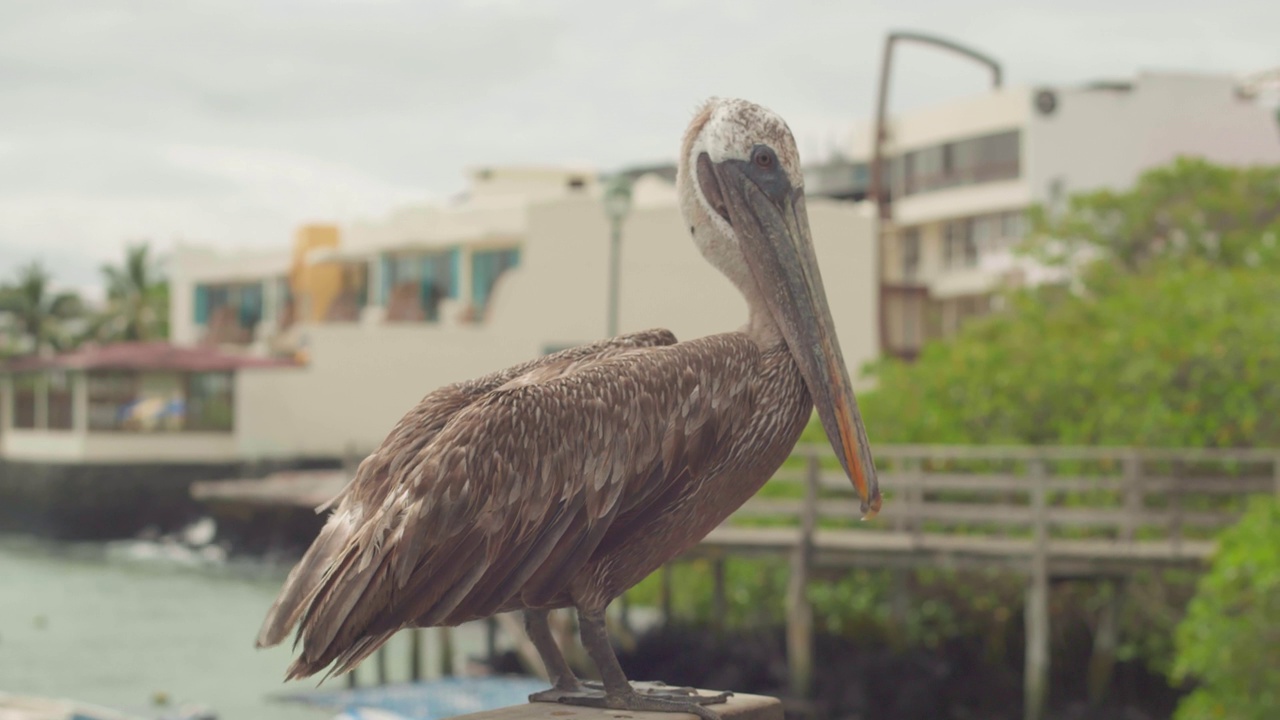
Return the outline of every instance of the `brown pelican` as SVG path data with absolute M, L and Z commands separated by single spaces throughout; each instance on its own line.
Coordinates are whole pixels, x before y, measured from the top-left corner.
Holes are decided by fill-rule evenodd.
M 605 609 L 609 602 L 706 536 L 763 485 L 791 452 L 815 405 L 830 441 L 869 514 L 881 506 L 875 468 L 836 336 L 810 236 L 799 157 L 791 132 L 780 116 L 747 101 L 712 99 L 696 115 L 683 138 L 677 184 L 683 215 L 701 253 L 736 285 L 748 303 L 748 322 L 740 330 L 680 343 L 665 329 L 634 333 L 555 353 L 484 377 L 437 389 L 406 414 L 335 499 L 328 523 L 286 580 L 258 635 L 258 646 L 277 645 L 297 624 L 301 652 L 288 670 L 289 678 L 348 671 L 402 628 L 452 625 L 518 609 L 555 686 L 529 699 L 621 709 L 682 711 L 715 718 L 702 704 L 723 702 L 727 695 L 701 696 L 686 688 L 636 689 L 625 676 L 606 636 Z M 600 673 L 602 684 L 581 683 L 574 675 L 550 634 L 547 612 L 576 607 L 583 645 Z

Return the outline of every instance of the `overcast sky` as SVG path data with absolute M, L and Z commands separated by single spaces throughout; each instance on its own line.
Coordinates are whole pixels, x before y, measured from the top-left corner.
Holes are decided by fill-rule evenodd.
M 232 247 L 283 247 L 296 224 L 375 216 L 400 203 L 461 191 L 466 167 L 489 163 L 582 163 L 602 169 L 672 158 L 684 125 L 700 101 L 710 95 L 742 96 L 770 106 L 786 117 L 808 156 L 824 154 L 870 113 L 882 37 L 890 28 L 936 32 L 979 47 L 1003 61 L 1009 83 L 1068 83 L 1129 76 L 1144 69 L 1247 73 L 1280 64 L 1280 1 L 1246 0 L 1188 3 L 1165 0 L 940 0 L 764 2 L 748 0 L 536 0 L 303 0 L 126 1 L 0 0 L 0 280 L 31 259 L 43 259 L 66 285 L 88 288 L 96 283 L 99 263 L 117 258 L 128 241 L 147 237 L 163 248 L 180 239 Z M 904 51 L 893 91 L 893 108 L 915 107 L 978 91 L 987 83 L 981 71 L 924 48 Z

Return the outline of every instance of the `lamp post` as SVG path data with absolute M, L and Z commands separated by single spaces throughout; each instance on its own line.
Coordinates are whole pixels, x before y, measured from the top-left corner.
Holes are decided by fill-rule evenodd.
M 962 56 L 986 66 L 991 74 L 993 89 L 1002 87 L 1002 68 L 998 61 L 982 53 L 947 39 L 915 32 L 890 32 L 886 39 L 883 51 L 877 95 L 869 191 L 868 196 L 876 205 L 876 246 L 875 250 L 878 293 L 878 318 L 880 345 L 883 352 L 895 354 L 890 342 L 886 304 L 889 286 L 885 279 L 884 247 L 894 229 L 890 189 L 885 187 L 885 170 L 884 145 L 886 138 L 888 92 L 896 44 L 900 42 L 913 42 L 933 46 Z
M 630 211 L 632 190 L 630 178 L 624 175 L 615 175 L 609 182 L 605 190 L 603 200 L 605 212 L 610 221 L 611 235 L 608 287 L 607 337 L 615 337 L 618 332 L 618 305 L 620 262 L 620 248 L 622 223 Z

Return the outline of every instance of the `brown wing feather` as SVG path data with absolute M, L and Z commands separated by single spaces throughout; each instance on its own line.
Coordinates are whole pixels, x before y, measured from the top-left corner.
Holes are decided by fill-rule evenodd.
M 406 467 L 456 413 L 487 393 L 519 378 L 552 368 L 560 372 L 586 360 L 613 356 L 639 348 L 673 345 L 677 340 L 669 330 L 653 329 L 566 349 L 479 378 L 445 386 L 427 395 L 397 423 L 379 448 L 362 462 L 351 482 L 321 509 L 337 508 L 317 538 L 287 578 L 278 597 L 266 615 L 257 639 L 258 647 L 277 645 L 292 629 L 324 580 L 336 571 L 356 534 L 372 518 L 376 518 Z M 409 568 L 401 568 L 402 576 Z
M 353 666 L 399 628 L 409 625 L 453 624 L 513 603 L 518 596 L 528 606 L 562 595 L 569 581 L 595 553 L 616 519 L 640 516 L 657 500 L 670 500 L 674 489 L 695 479 L 717 459 L 717 440 L 746 421 L 758 349 L 743 335 L 729 333 L 674 346 L 574 360 L 558 370 L 545 366 L 508 380 L 457 411 L 389 482 L 378 507 L 368 506 L 364 521 L 339 553 L 308 602 L 299 629 L 303 653 L 289 670 L 292 677 L 310 675 L 335 662 L 337 672 Z

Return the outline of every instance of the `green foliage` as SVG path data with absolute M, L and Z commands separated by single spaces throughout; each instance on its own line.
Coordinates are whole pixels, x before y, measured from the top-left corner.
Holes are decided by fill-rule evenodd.
M 148 243 L 144 242 L 127 247 L 124 263 L 120 266 L 103 265 L 101 269 L 107 287 L 107 306 L 96 320 L 93 334 L 101 341 L 138 341 L 162 339 L 168 337 L 168 284 L 161 277 Z
M 107 302 L 101 312 L 91 312 L 77 293 L 52 291 L 52 275 L 37 261 L 20 269 L 13 281 L 0 286 L 0 313 L 12 314 L 15 337 L 7 343 L 0 343 L 0 353 L 14 354 L 14 347 L 20 352 L 66 351 L 87 340 L 106 342 L 165 339 L 168 335 L 168 284 L 161 276 L 148 244 L 144 242 L 127 248 L 125 260 L 121 266 L 104 265 L 102 269 L 107 291 Z
M 1218 551 L 1209 573 L 1200 578 L 1198 591 L 1176 633 L 1177 656 L 1172 677 L 1179 682 L 1194 677 L 1202 684 L 1178 707 L 1177 720 L 1224 718 L 1248 720 L 1280 717 L 1280 499 L 1258 498 L 1241 521 L 1220 536 Z
M 58 350 L 69 349 L 74 343 L 74 336 L 68 327 L 73 321 L 84 317 L 86 310 L 81 298 L 75 292 L 55 292 L 51 286 L 52 275 L 38 262 L 34 262 L 18 270 L 13 281 L 0 286 L 0 312 L 10 313 L 14 318 L 18 333 L 28 341 L 33 351 L 38 352 L 47 348 Z
M 1033 233 L 1026 247 L 1032 255 L 1052 265 L 1069 265 L 1082 255 L 1103 261 L 1095 267 L 1116 269 L 1125 273 L 1140 273 L 1165 260 L 1202 260 L 1223 268 L 1280 266 L 1280 166 L 1237 168 L 1215 165 L 1200 159 L 1180 158 L 1174 164 L 1146 171 L 1132 188 L 1121 192 L 1103 190 L 1072 196 L 1063 212 L 1053 215 L 1041 207 L 1032 212 Z
M 1009 311 L 970 323 L 952 342 L 928 344 L 914 365 L 888 359 L 871 368 L 878 387 L 860 399 L 871 440 L 878 442 L 1051 444 L 1211 447 L 1280 446 L 1280 346 L 1273 341 L 1280 322 L 1280 282 L 1271 270 L 1214 267 L 1202 262 L 1166 263 L 1161 272 L 1131 276 L 1113 283 L 1107 295 L 1046 300 L 1044 291 L 1030 291 L 1014 296 Z
M 1280 446 L 1280 347 L 1273 341 L 1280 318 L 1280 167 L 1224 168 L 1198 160 L 1183 159 L 1144 174 L 1134 188 L 1123 192 L 1099 191 L 1071 197 L 1066 211 L 1053 215 L 1038 209 L 1026 251 L 1046 264 L 1072 266 L 1080 293 L 1053 286 L 1008 293 L 1005 312 L 969 323 L 952 341 L 930 343 L 914 365 L 888 359 L 868 368 L 878 387 L 860 399 L 873 442 L 1080 444 L 1200 447 Z

